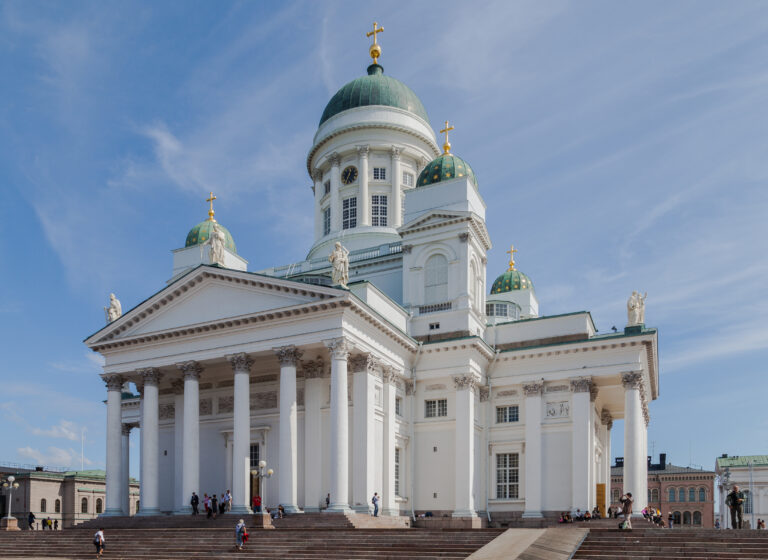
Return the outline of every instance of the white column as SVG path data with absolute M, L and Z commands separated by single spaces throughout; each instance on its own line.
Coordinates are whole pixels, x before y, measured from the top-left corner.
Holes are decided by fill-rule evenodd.
M 143 467 L 143 478 L 140 482 L 143 493 L 139 515 L 144 516 L 160 515 L 159 502 L 159 393 L 158 388 L 160 373 L 156 368 L 137 370 L 143 378 L 144 392 L 142 414 L 142 428 L 141 451 Z
M 604 471 L 603 476 L 605 480 L 606 489 L 605 496 L 605 502 L 604 507 L 607 509 L 611 504 L 611 466 L 613 461 L 611 447 L 611 433 L 613 422 L 611 414 L 604 408 L 601 413 L 601 421 L 605 428 L 604 459 L 603 467 Z
M 360 226 L 371 226 L 371 220 L 369 182 L 368 171 L 369 167 L 368 163 L 369 145 L 357 146 L 358 154 L 358 161 L 359 175 L 358 179 L 359 189 L 359 209 L 358 218 Z
M 199 378 L 203 369 L 196 361 L 188 361 L 177 366 L 183 373 L 184 390 L 183 399 L 183 446 L 182 455 L 183 467 L 182 474 L 183 478 L 182 489 L 183 506 L 179 513 L 191 514 L 192 510 L 190 503 L 191 496 L 193 492 L 200 494 L 199 484 L 200 456 L 199 429 Z
M 250 369 L 253 363 L 247 354 L 242 353 L 226 356 L 233 368 L 234 373 L 233 456 L 232 495 L 233 499 L 230 514 L 251 514 L 250 499 L 248 492 L 250 477 L 250 394 L 249 383 Z
M 117 375 L 108 375 L 103 378 L 107 387 L 107 434 L 106 479 L 105 483 L 106 499 L 104 516 L 118 516 L 122 514 L 123 501 L 122 492 L 122 449 L 121 404 L 123 379 Z
M 330 461 L 331 478 L 330 499 L 330 507 L 325 511 L 330 512 L 341 512 L 350 511 L 348 500 L 349 480 L 349 472 L 348 395 L 347 360 L 349 353 L 349 343 L 342 337 L 325 341 L 325 345 L 329 348 L 331 356 L 331 424 Z
M 400 161 L 400 156 L 401 148 L 396 146 L 392 146 L 391 151 L 391 167 L 392 175 L 391 179 L 392 191 L 390 210 L 390 219 L 388 223 L 390 227 L 398 227 L 402 225 L 401 198 L 401 186 L 402 175 Z
M 233 433 L 224 433 L 225 459 L 226 485 L 227 489 L 231 489 L 233 485 Z
M 315 240 L 320 239 L 323 235 L 323 214 L 321 205 L 321 201 L 324 195 L 324 190 L 322 180 L 322 171 L 315 169 L 312 173 L 313 184 L 314 186 L 315 208 Z
M 377 362 L 369 353 L 351 357 L 349 362 L 353 375 L 353 440 L 352 447 L 355 451 L 352 455 L 352 509 L 359 513 L 369 513 L 373 508 L 369 505 L 374 491 L 373 486 L 374 451 L 373 415 L 374 397 L 374 376 Z M 384 433 L 385 446 L 387 441 L 387 420 L 385 416 Z M 384 470 L 386 474 L 386 447 L 384 457 Z M 385 384 L 385 393 L 387 388 Z
M 290 345 L 273 349 L 280 363 L 279 420 L 279 470 L 278 475 L 279 481 L 278 500 L 284 507 L 287 513 L 295 513 L 300 512 L 298 505 L 298 468 L 297 445 L 297 408 L 296 385 L 296 366 L 303 353 L 294 346 Z
M 399 515 L 399 508 L 396 502 L 395 483 L 396 413 L 396 384 L 397 376 L 395 371 L 390 368 L 385 368 L 383 376 L 384 386 L 384 411 L 385 415 L 383 429 L 383 457 L 384 461 L 383 470 L 382 507 L 381 515 Z M 372 492 L 369 488 L 368 495 L 369 503 Z M 369 429 L 374 428 L 371 422 Z
M 139 423 L 139 477 L 140 482 L 145 479 L 145 466 L 143 450 L 144 448 L 144 431 L 143 427 L 144 409 L 144 387 L 143 378 L 140 377 L 136 382 L 136 386 L 140 396 Z M 145 496 L 145 489 L 143 484 L 140 484 L 139 489 L 139 508 L 143 507 Z M 137 515 L 139 512 L 137 509 Z
M 477 380 L 472 375 L 453 377 L 456 390 L 455 441 L 455 505 L 452 517 L 473 517 L 477 515 L 475 510 L 473 494 L 474 472 L 474 392 Z
M 631 493 L 634 500 L 633 513 L 638 514 L 644 506 L 648 496 L 643 494 L 644 482 L 647 477 L 647 471 L 646 460 L 642 446 L 642 433 L 644 426 L 640 393 L 642 389 L 642 374 L 638 372 L 622 373 L 622 381 L 625 391 L 624 430 L 624 453 L 623 486 L 622 493 Z
M 592 459 L 589 452 L 590 416 L 589 412 L 590 406 L 590 396 L 591 380 L 587 378 L 570 379 L 570 386 L 572 393 L 572 403 L 571 407 L 572 427 L 571 504 L 571 510 L 578 508 L 583 511 L 590 510 L 589 502 L 590 488 L 589 463 Z
M 330 179 L 331 181 L 330 204 L 331 226 L 331 232 L 336 232 L 340 231 L 342 226 L 341 211 L 340 195 L 339 191 L 340 187 L 340 171 L 339 173 L 340 157 L 338 153 L 332 153 L 329 158 L 331 165 Z
M 542 404 L 542 391 L 543 383 L 537 383 L 523 384 L 523 390 L 526 396 L 525 401 L 525 508 L 522 518 L 542 518 L 542 439 L 541 426 Z
M 304 512 L 316 512 L 320 510 L 320 503 L 324 504 L 325 493 L 322 487 L 322 469 L 323 461 L 321 408 L 323 403 L 323 376 L 325 368 L 322 359 L 303 363 L 304 380 L 304 419 L 305 423 L 304 442 L 304 477 L 305 495 Z
M 121 507 L 123 516 L 130 516 L 130 432 L 133 426 L 132 424 L 122 424 L 121 455 L 121 486 L 122 502 Z
M 183 452 L 184 444 L 183 440 L 184 424 L 184 383 L 183 379 L 176 379 L 170 383 L 174 393 L 174 504 L 174 512 L 184 513 L 184 507 L 185 503 L 183 487 L 183 475 L 184 465 Z

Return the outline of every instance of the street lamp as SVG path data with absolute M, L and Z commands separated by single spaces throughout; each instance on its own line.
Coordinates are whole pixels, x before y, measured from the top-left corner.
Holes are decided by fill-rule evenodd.
M 15 482 L 15 478 L 13 475 L 9 475 L 2 485 L 8 498 L 7 516 L 0 520 L 0 529 L 9 531 L 18 530 L 18 522 L 15 518 L 11 516 L 11 506 L 13 491 L 14 490 L 19 488 L 19 483 Z
M 274 473 L 273 469 L 266 469 L 267 465 L 266 460 L 260 460 L 258 464 L 258 469 L 251 470 L 251 474 L 256 477 L 260 480 L 271 478 Z M 260 494 L 262 495 L 262 503 L 263 505 L 264 500 L 264 496 L 265 492 L 260 481 Z M 262 512 L 265 508 L 265 505 L 262 506 Z
M 731 475 L 729 467 L 726 467 L 721 481 L 722 482 L 722 486 L 727 497 L 728 489 Z M 722 524 L 721 524 L 724 529 L 728 527 L 728 521 L 730 517 L 729 512 L 725 510 L 726 506 L 724 500 L 722 508 L 725 511 L 721 511 L 721 515 L 723 518 Z

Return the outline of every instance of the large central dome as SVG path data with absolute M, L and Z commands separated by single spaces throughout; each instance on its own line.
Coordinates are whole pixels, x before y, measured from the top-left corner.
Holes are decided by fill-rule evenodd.
M 335 115 L 352 108 L 376 105 L 395 107 L 408 111 L 419 117 L 428 123 L 429 121 L 426 111 L 421 101 L 410 88 L 398 80 L 384 75 L 382 66 L 378 64 L 373 64 L 368 67 L 368 75 L 356 79 L 346 84 L 331 98 L 324 111 L 320 120 L 319 126 Z

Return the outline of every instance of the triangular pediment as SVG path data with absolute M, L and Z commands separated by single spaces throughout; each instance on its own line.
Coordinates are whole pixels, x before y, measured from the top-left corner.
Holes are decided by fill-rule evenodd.
M 413 231 L 418 231 L 423 229 L 456 222 L 458 220 L 464 220 L 468 219 L 472 216 L 472 212 L 436 210 L 434 210 L 421 215 L 405 224 L 398 230 L 401 235 Z
M 345 295 L 345 291 L 215 267 L 202 266 L 181 278 L 129 311 L 120 318 L 86 340 L 87 344 L 118 340 L 153 333 L 177 330 L 192 326 L 241 317 L 274 310 L 285 309 Z

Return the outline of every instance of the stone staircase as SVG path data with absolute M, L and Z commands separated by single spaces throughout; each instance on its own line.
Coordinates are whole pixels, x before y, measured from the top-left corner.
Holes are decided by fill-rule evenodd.
M 230 558 L 312 560 L 359 559 L 384 560 L 393 559 L 464 559 L 499 535 L 500 530 L 450 531 L 433 531 L 417 529 L 308 529 L 250 530 L 250 539 L 244 551 L 234 550 L 234 524 L 229 517 L 230 528 L 203 527 L 181 528 L 133 528 L 105 529 L 106 545 L 105 559 L 110 560 L 184 559 L 189 558 Z M 3 558 L 30 558 L 91 559 L 95 556 L 92 542 L 93 528 L 76 528 L 57 532 L 27 531 L 12 533 L 0 533 L 0 548 Z
M 605 528 L 591 525 L 589 533 L 573 557 L 575 559 L 601 560 L 618 558 L 638 560 L 725 560 L 768 559 L 768 531 L 744 530 L 740 531 L 705 529 L 661 529 L 649 527 L 644 521 L 633 521 L 634 529 L 630 531 L 620 531 L 616 528 Z

